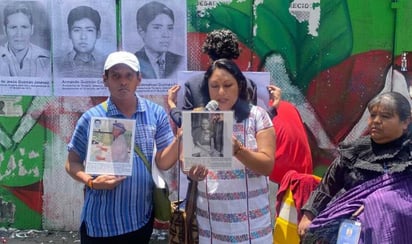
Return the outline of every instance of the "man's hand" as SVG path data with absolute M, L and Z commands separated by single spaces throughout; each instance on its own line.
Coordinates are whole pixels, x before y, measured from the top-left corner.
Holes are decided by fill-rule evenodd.
M 177 99 L 177 94 L 181 87 L 179 86 L 181 85 L 173 85 L 168 91 L 168 97 L 167 102 L 170 109 L 174 108 L 176 107 Z
M 196 165 L 192 167 L 191 168 L 188 173 L 187 171 L 186 173 L 189 178 L 195 181 L 201 181 L 205 179 L 208 173 L 208 169 L 201 165 Z
M 281 100 L 281 96 L 282 90 L 278 87 L 274 85 L 270 85 L 266 87 L 269 93 L 269 98 L 271 101 L 271 106 L 276 108 L 277 109 Z
M 93 189 L 101 190 L 103 189 L 107 190 L 111 190 L 118 186 L 125 178 L 126 180 L 126 176 L 122 176 L 104 175 L 100 175 L 94 179 L 93 180 Z

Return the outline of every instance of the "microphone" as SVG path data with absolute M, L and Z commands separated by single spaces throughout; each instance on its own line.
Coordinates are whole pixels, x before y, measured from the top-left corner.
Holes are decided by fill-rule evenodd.
M 205 110 L 208 111 L 215 111 L 217 110 L 219 105 L 217 101 L 216 100 L 213 100 L 209 101 L 205 107 Z
M 180 109 L 176 109 L 176 108 L 170 110 L 169 114 L 172 120 L 176 125 L 176 126 L 180 128 L 182 124 L 182 112 Z M 215 100 L 210 100 L 204 108 L 201 107 L 193 109 L 193 111 L 216 111 L 218 108 L 218 102 Z

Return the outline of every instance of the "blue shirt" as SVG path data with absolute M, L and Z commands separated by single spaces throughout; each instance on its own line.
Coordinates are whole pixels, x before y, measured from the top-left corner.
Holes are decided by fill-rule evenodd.
M 133 159 L 132 176 L 127 177 L 122 183 L 112 190 L 95 190 L 87 188 L 84 204 L 81 216 L 81 221 L 86 223 L 88 235 L 94 237 L 102 237 L 115 236 L 131 232 L 139 229 L 149 222 L 152 212 L 152 195 L 153 181 L 150 173 L 138 155 L 134 153 Z M 169 145 L 173 141 L 174 135 L 170 126 L 167 114 L 163 108 L 157 104 L 141 97 L 137 97 L 137 109 L 132 118 L 136 120 L 135 133 L 135 143 L 141 150 L 151 163 L 153 155 L 154 141 L 158 150 L 162 150 Z M 108 98 L 107 103 L 107 108 L 101 104 L 94 107 L 85 112 L 78 121 L 70 143 L 68 145 L 68 150 L 77 153 L 84 162 L 86 157 L 88 140 L 90 133 L 89 129 L 92 117 L 101 117 L 126 118 Z

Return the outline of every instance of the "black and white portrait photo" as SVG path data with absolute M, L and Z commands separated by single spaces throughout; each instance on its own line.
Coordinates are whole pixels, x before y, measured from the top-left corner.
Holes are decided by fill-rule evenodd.
M 143 79 L 176 79 L 178 70 L 186 70 L 187 65 L 186 56 L 186 10 L 181 8 L 183 5 L 177 0 L 172 0 L 168 1 L 164 0 L 137 1 L 133 0 L 124 0 L 122 3 L 122 43 L 125 50 L 135 53 L 139 60 Z
M 82 95 L 99 95 L 94 93 L 104 86 L 100 83 L 100 87 L 94 83 L 102 78 L 104 63 L 107 55 L 111 52 L 117 50 L 115 1 L 79 0 L 61 0 L 59 1 L 53 1 L 53 40 L 55 44 L 53 47 L 54 55 L 54 77 L 55 82 L 54 86 L 56 95 L 66 95 L 75 94 L 79 95 L 78 92 L 87 92 Z M 81 88 L 77 92 L 77 88 Z
M 51 72 L 50 47 L 51 42 L 50 33 L 50 25 L 49 16 L 46 10 L 47 1 L 3 1 L 0 2 L 1 19 L 2 23 L 0 54 L 0 76 L 46 77 L 51 77 Z
M 197 113 L 192 113 L 192 132 L 193 146 L 192 157 L 209 157 L 220 156 L 221 152 L 221 147 L 219 152 L 218 149 L 217 151 L 215 137 L 218 133 L 215 132 L 212 122 L 212 117 L 213 115 L 209 113 L 205 114 Z
M 192 157 L 223 157 L 224 140 L 223 142 L 224 128 L 224 114 L 217 112 L 212 113 L 192 113 L 192 130 L 193 146 Z
M 232 152 L 233 112 L 231 111 L 182 111 L 182 127 L 186 129 L 183 132 L 183 143 L 184 169 L 187 170 L 193 165 L 200 164 L 210 168 L 220 169 L 229 168 L 232 166 Z
M 49 9 L 50 5 L 50 0 L 27 1 L 3 0 L 0 3 L 0 19 L 1 23 L 0 32 L 0 76 L 2 80 L 0 87 L 1 95 L 32 95 L 47 96 L 52 94 L 52 86 L 51 82 L 52 78 L 51 71 L 51 33 Z

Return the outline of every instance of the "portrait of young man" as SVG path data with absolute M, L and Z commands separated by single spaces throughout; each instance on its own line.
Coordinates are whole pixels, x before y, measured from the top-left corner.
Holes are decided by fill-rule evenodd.
M 56 61 L 57 69 L 61 76 L 66 77 L 96 77 L 101 75 L 105 57 L 102 53 L 95 49 L 96 42 L 101 38 L 101 16 L 99 12 L 91 7 L 83 5 L 70 9 L 67 19 L 67 32 L 73 48 L 62 57 Z
M 177 71 L 186 69 L 185 47 L 183 43 L 186 43 L 185 36 L 182 31 L 185 31 L 181 16 L 185 16 L 185 14 L 181 14 L 172 8 L 178 4 L 173 5 L 173 1 L 165 1 L 158 0 L 146 2 L 136 8 L 135 16 L 131 16 L 130 11 L 122 11 L 123 21 L 129 22 L 133 20 L 136 24 L 134 30 L 127 30 L 123 30 L 124 48 L 134 52 L 138 58 L 142 67 L 142 79 L 172 79 L 177 77 Z M 135 2 L 140 3 L 136 1 L 125 1 L 123 4 L 123 10 L 128 10 L 133 9 Z M 132 35 L 129 35 L 131 31 L 137 33 L 138 40 L 142 41 L 139 43 L 132 43 L 130 39 Z M 132 42 L 136 42 L 136 37 Z M 131 28 L 125 26 L 122 28 Z
M 52 8 L 53 38 L 53 79 L 54 95 L 59 96 L 105 96 L 107 93 L 101 81 L 102 71 L 105 59 L 110 52 L 117 50 L 116 3 L 115 1 L 96 1 L 74 0 L 66 0 L 62 1 L 51 1 Z

